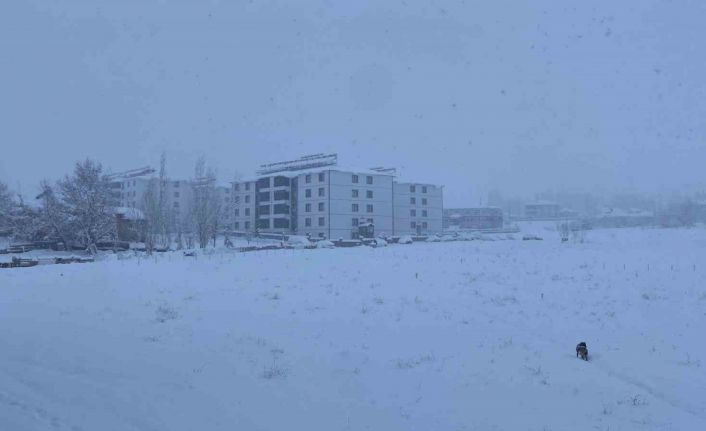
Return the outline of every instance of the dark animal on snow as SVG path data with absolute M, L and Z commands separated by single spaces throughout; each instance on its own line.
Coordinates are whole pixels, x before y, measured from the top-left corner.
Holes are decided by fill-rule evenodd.
M 588 351 L 587 346 L 585 342 L 580 342 L 576 347 L 576 356 L 586 361 L 588 360 Z

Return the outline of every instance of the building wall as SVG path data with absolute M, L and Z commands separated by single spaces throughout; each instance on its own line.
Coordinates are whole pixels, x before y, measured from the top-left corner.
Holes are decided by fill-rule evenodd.
M 441 232 L 443 219 L 443 187 L 429 184 L 411 183 L 395 183 L 394 195 L 395 231 L 396 235 L 432 234 Z
M 331 228 L 331 238 L 336 239 L 340 238 L 349 239 L 354 237 L 359 227 L 353 223 L 355 218 L 359 224 L 366 223 L 373 223 L 375 235 L 392 234 L 392 191 L 393 177 L 389 175 L 374 175 L 353 172 L 331 171 L 331 201 L 330 206 Z M 358 183 L 352 182 L 355 174 L 358 178 Z M 357 197 L 354 197 L 354 190 L 357 191 Z M 357 211 L 354 211 L 354 205 L 357 205 Z
M 461 229 L 498 229 L 503 227 L 503 213 L 500 208 L 488 207 L 482 207 L 478 208 L 466 208 L 444 209 L 444 228 L 448 228 L 455 227 Z
M 256 198 L 255 200 L 256 189 L 254 181 L 243 181 L 233 183 L 231 192 L 233 217 L 232 220 L 234 230 L 239 231 L 254 231 L 256 226 L 255 222 L 256 218 Z
M 264 232 L 278 232 L 334 239 L 355 237 L 357 230 L 354 220 L 359 224 L 373 222 L 375 235 L 417 234 L 417 229 L 410 226 L 412 222 L 420 226 L 419 232 L 425 234 L 442 232 L 443 187 L 426 184 L 408 183 L 396 184 L 392 175 L 367 173 L 345 170 L 331 169 L 291 175 L 288 186 L 275 186 L 274 179 L 277 175 L 266 176 L 268 181 L 249 181 L 250 189 L 246 191 L 244 182 L 234 183 L 232 194 L 234 215 L 232 221 L 235 230 L 256 230 L 256 220 L 269 220 L 268 224 L 261 224 L 258 230 Z M 275 191 L 287 191 L 289 198 L 289 213 L 280 215 L 273 214 L 273 205 L 288 203 L 284 201 L 274 201 Z M 288 217 L 290 221 L 288 228 L 274 228 L 274 219 Z M 260 210 L 268 206 L 270 214 L 262 214 Z M 259 201 L 266 193 L 269 201 Z M 416 216 L 411 216 L 411 209 L 416 210 Z M 245 202 L 245 196 L 250 196 L 250 202 Z M 250 216 L 245 215 L 246 208 L 250 210 Z M 354 182 L 354 176 L 358 177 L 358 183 Z M 413 196 L 416 203 L 410 203 Z M 250 228 L 244 228 L 247 221 Z M 367 183 L 369 177 L 373 183 Z M 412 185 L 416 191 L 411 191 Z
M 257 227 L 258 231 L 284 233 L 291 233 L 292 229 L 291 220 L 292 207 L 291 178 L 280 175 L 275 175 L 260 178 L 255 182 L 256 188 L 256 208 L 258 224 Z
M 297 198 L 296 205 L 297 212 L 296 217 L 296 221 L 297 229 L 295 233 L 301 235 L 310 235 L 316 237 L 328 237 L 330 220 L 328 216 L 329 210 L 329 181 L 330 171 L 322 171 L 323 176 L 321 178 L 318 173 L 303 173 L 296 176 L 296 194 Z M 323 218 L 324 225 L 319 225 L 319 218 Z M 319 189 L 323 189 L 323 196 L 319 196 Z M 307 219 L 311 225 L 307 227 Z M 307 189 L 311 195 L 307 196 Z

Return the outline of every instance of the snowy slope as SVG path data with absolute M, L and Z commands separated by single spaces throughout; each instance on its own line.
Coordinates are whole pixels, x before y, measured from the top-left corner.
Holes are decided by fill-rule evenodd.
M 608 230 L 589 232 L 586 244 L 561 244 L 555 231 L 543 241 L 480 241 L 457 243 L 428 243 L 372 248 L 273 251 L 185 258 L 177 254 L 164 254 L 145 260 L 117 260 L 81 265 L 61 265 L 0 271 L 0 430 L 509 430 L 706 430 L 706 261 L 706 232 L 699 230 Z M 574 346 L 580 341 L 588 342 L 591 362 L 576 360 Z

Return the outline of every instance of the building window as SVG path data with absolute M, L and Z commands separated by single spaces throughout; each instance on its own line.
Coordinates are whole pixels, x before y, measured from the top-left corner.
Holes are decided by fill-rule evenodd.
M 239 187 L 240 185 L 241 184 L 238 183 L 234 184 L 234 189 L 235 191 L 239 191 Z
M 325 207 L 324 208 L 324 203 L 322 202 L 321 201 L 318 205 L 318 210 L 319 212 L 323 212 Z
M 250 229 L 250 222 L 248 221 L 247 220 L 244 224 L 245 229 L 248 230 Z
M 366 207 L 366 212 L 368 213 L 372 213 L 373 211 L 373 205 L 371 204 L 367 204 Z
M 410 224 L 411 229 L 416 229 L 416 222 L 414 221 L 413 220 Z
M 425 229 L 427 229 L 428 225 L 427 222 L 423 222 L 422 224 L 422 228 Z
M 319 188 L 318 191 L 318 196 L 321 197 L 325 196 L 325 188 Z
M 290 182 L 289 178 L 282 176 L 278 176 L 274 178 L 274 186 L 276 187 L 289 186 Z
M 352 212 L 358 212 L 359 210 L 359 205 L 355 203 L 353 204 L 352 205 Z
M 268 205 L 264 205 L 266 206 L 260 206 L 257 214 L 264 215 L 270 214 L 270 206 Z
M 245 208 L 244 213 L 245 216 L 250 216 L 250 208 Z
M 266 219 L 259 219 L 257 222 L 257 224 L 258 228 L 263 229 L 269 229 L 270 227 L 270 219 Z
M 285 218 L 275 218 L 273 221 L 273 227 L 276 228 L 289 228 L 289 220 Z
M 311 218 L 307 218 L 309 217 L 305 218 L 305 226 L 307 227 L 311 227 Z
M 424 186 L 422 188 L 422 193 L 427 193 L 427 188 L 428 187 Z
M 259 200 L 260 201 L 262 202 L 266 202 L 270 201 L 270 192 L 261 192 L 258 194 Z
M 305 212 L 311 212 L 311 203 L 306 203 L 305 206 Z
M 245 184 L 245 190 L 248 191 L 250 190 L 250 184 L 251 183 L 247 182 Z
M 369 184 L 373 184 L 373 177 L 371 176 L 367 176 L 366 179 L 366 183 Z
M 179 207 L 179 203 L 180 202 L 177 201 L 173 202 L 173 206 L 174 208 L 178 208 Z
M 179 198 L 180 194 L 179 192 L 174 192 L 174 196 L 175 198 Z
M 357 218 L 352 218 L 352 226 L 356 227 L 359 226 L 359 219 Z
M 179 181 L 175 181 L 174 183 L 174 187 L 177 188 L 180 186 L 180 182 Z
M 323 217 L 319 217 L 318 220 L 318 226 L 325 226 L 325 218 Z
M 410 187 L 410 191 L 411 193 L 415 193 L 416 191 L 416 186 L 412 185 Z
M 312 195 L 311 190 L 312 189 L 306 189 L 305 192 L 305 197 L 307 198 L 311 198 Z
M 367 191 L 366 192 L 366 198 L 368 198 L 372 199 L 373 197 L 373 191 L 369 190 Z
M 237 205 L 240 201 L 240 196 L 236 196 L 238 195 L 234 196 L 234 201 Z
M 410 203 L 411 205 L 415 205 L 416 203 L 416 199 L 415 197 L 411 197 L 410 199 Z
M 250 203 L 250 195 L 246 195 L 244 200 L 246 204 L 247 203 Z
M 368 223 L 373 224 L 374 224 L 374 222 L 373 218 L 368 218 L 367 221 Z
M 319 173 L 318 176 L 318 181 L 320 182 L 324 182 L 325 180 L 325 173 Z
M 288 214 L 290 213 L 290 209 L 289 205 L 285 204 L 275 204 L 273 210 L 273 214 Z
M 309 174 L 305 175 L 305 183 L 311 183 L 311 176 L 312 175 Z
M 352 197 L 354 198 L 358 198 L 359 196 L 359 191 L 357 189 L 353 189 L 352 192 Z
M 260 188 L 269 188 L 270 186 L 270 178 L 268 177 L 266 178 L 262 178 L 257 180 L 257 187 Z
M 422 210 L 422 217 L 427 217 L 428 215 L 427 210 Z
M 234 211 L 236 217 L 240 216 L 239 215 L 239 208 L 236 208 Z
M 237 229 L 235 230 L 239 229 L 239 222 L 235 221 L 237 222 L 234 222 L 234 229 Z
M 422 198 L 422 205 L 427 205 L 427 200 L 426 198 Z
M 274 192 L 274 200 L 289 200 L 289 192 L 286 190 L 278 190 Z
M 411 209 L 410 212 L 410 216 L 415 217 L 416 217 L 416 211 L 415 209 Z
M 359 179 L 358 175 L 352 175 L 352 183 L 356 183 L 355 184 L 359 183 Z

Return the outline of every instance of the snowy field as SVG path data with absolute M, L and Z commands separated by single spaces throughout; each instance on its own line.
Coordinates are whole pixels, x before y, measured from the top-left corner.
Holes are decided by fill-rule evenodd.
M 111 260 L 93 264 L 44 266 L 0 271 L 0 430 L 143 430 L 704 430 L 706 424 L 706 229 L 589 231 L 584 244 L 561 244 L 556 233 L 543 232 L 544 241 L 483 241 L 402 245 L 377 249 L 291 250 L 205 256 L 192 259 L 171 252 L 147 259 Z M 590 362 L 577 360 L 574 349 L 579 340 L 588 342 Z

